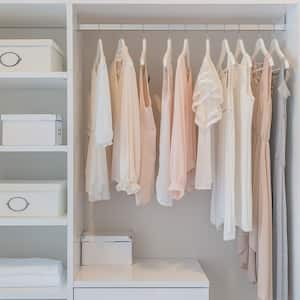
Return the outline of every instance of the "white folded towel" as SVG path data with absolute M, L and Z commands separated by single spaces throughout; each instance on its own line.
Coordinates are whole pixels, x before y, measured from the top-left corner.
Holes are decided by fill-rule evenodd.
M 63 274 L 63 265 L 61 261 L 50 259 L 32 258 L 24 259 L 0 258 L 0 278 L 9 276 L 11 275 L 15 275 L 19 276 L 24 275 L 43 276 L 58 277 Z

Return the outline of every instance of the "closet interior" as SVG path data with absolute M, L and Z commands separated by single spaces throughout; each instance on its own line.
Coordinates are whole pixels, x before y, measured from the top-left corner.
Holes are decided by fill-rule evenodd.
M 65 216 L 52 218 L 16 218 L 0 217 L 0 257 L 23 258 L 38 257 L 62 260 L 66 271 L 65 285 L 60 288 L 0 288 L 0 299 L 26 299 L 30 300 L 55 299 L 95 300 L 100 298 L 112 300 L 121 299 L 184 299 L 197 300 L 242 299 L 249 300 L 256 299 L 256 287 L 248 282 L 247 274 L 240 269 L 235 242 L 224 242 L 222 231 L 218 231 L 209 223 L 211 191 L 195 191 L 188 193 L 171 208 L 160 206 L 155 197 L 146 207 L 137 207 L 134 197 L 116 191 L 114 183 L 111 187 L 111 200 L 89 203 L 85 188 L 85 172 L 91 72 L 99 38 L 102 40 L 108 68 L 114 58 L 119 39 L 124 39 L 134 63 L 137 74 L 142 48 L 142 40 L 147 39 L 147 58 L 150 92 L 153 100 L 157 94 L 161 98 L 163 56 L 167 47 L 167 40 L 171 38 L 173 50 L 172 58 L 174 70 L 185 39 L 189 39 L 193 79 L 195 83 L 205 52 L 205 40 L 210 39 L 211 58 L 217 65 L 223 39 L 227 39 L 234 53 L 237 39 L 242 39 L 249 54 L 253 53 L 256 41 L 261 36 L 268 49 L 272 38 L 276 37 L 289 60 L 291 67 L 291 77 L 288 83 L 292 94 L 288 101 L 287 180 L 288 198 L 288 224 L 291 236 L 290 262 L 300 260 L 294 255 L 297 247 L 296 226 L 298 202 L 297 167 L 300 142 L 297 132 L 297 116 L 300 112 L 299 98 L 299 59 L 300 15 L 298 1 L 246 1 L 239 3 L 232 1 L 216 1 L 215 5 L 207 1 L 168 1 L 168 5 L 160 1 L 135 1 L 69 0 L 12 2 L 0 0 L 0 39 L 53 39 L 60 47 L 64 54 L 65 68 L 63 72 L 41 73 L 0 73 L 0 114 L 61 114 L 63 119 L 63 144 L 54 146 L 0 146 L 0 180 L 65 180 L 67 184 L 67 211 Z M 82 266 L 81 236 L 85 232 L 117 234 L 132 233 L 134 242 L 133 253 L 135 264 L 130 268 L 122 266 Z M 291 279 L 291 293 L 295 298 L 299 292 Z M 293 279 L 298 271 L 291 267 L 290 275 Z

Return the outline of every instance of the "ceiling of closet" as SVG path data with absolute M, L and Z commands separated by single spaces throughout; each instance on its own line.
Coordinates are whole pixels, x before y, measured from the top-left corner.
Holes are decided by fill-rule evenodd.
M 152 23 L 184 23 L 188 24 L 197 23 L 242 23 L 246 24 L 257 23 L 283 23 L 286 10 L 285 5 L 197 5 L 159 5 L 155 4 L 147 5 L 118 5 L 118 10 L 115 5 L 106 4 L 102 5 L 91 4 L 89 5 L 78 5 L 79 19 L 80 23 Z

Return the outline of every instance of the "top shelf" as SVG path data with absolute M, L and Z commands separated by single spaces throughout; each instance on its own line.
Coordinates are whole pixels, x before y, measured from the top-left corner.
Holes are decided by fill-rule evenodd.
M 38 73 L 20 73 L 10 72 L 8 73 L 0 73 L 0 88 L 2 89 L 6 88 L 9 89 L 14 88 L 12 89 L 21 88 L 65 88 L 67 80 L 67 72 L 60 72 Z

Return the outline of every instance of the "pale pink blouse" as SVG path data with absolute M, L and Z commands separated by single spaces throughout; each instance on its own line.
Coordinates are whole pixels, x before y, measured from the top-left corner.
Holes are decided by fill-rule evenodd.
M 117 191 L 124 191 L 129 195 L 137 193 L 140 188 L 139 184 L 140 170 L 140 160 L 141 152 L 139 102 L 136 75 L 135 69 L 124 40 L 120 40 L 115 58 L 112 64 L 110 76 L 112 100 L 113 114 L 114 140 L 112 158 L 112 179 L 117 182 Z
M 185 44 L 185 46 L 177 61 L 177 65 L 175 79 L 174 106 L 173 117 L 173 125 L 171 139 L 170 162 L 170 177 L 169 192 L 171 197 L 178 200 L 182 198 L 186 189 L 190 189 L 194 183 L 194 172 L 196 164 L 196 129 L 194 121 L 195 118 L 192 109 L 192 73 L 189 64 L 189 55 L 188 44 Z

